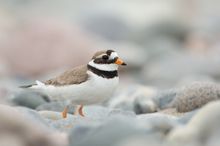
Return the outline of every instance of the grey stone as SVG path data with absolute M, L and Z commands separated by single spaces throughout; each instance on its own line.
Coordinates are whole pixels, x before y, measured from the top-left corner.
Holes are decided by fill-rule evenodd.
M 153 99 L 150 97 L 153 97 L 156 93 L 156 89 L 154 89 L 154 88 L 141 85 L 133 85 L 131 86 L 126 87 L 128 88 L 121 90 L 123 91 L 119 93 L 111 100 L 110 100 L 108 104 L 110 108 L 116 108 L 128 111 L 133 111 L 138 114 L 143 113 L 145 113 L 150 112 L 148 113 L 155 112 L 157 109 L 157 105 Z
M 140 98 L 136 98 L 134 102 L 134 110 L 136 114 L 151 113 L 156 112 L 158 110 L 158 106 L 154 100 L 150 98 L 142 97 L 138 97 Z
M 50 125 L 50 127 L 56 129 L 60 131 L 64 131 L 65 132 L 70 130 L 75 126 L 79 124 L 82 125 L 88 125 L 92 126 L 96 125 L 100 125 L 104 119 L 111 117 L 119 116 L 134 117 L 135 117 L 135 114 L 132 112 L 119 110 L 117 109 L 111 109 L 99 106 L 85 106 L 83 109 L 83 110 L 85 117 L 81 117 L 80 115 L 75 115 L 69 114 L 68 113 L 67 118 L 63 118 L 61 112 L 47 111 L 39 111 L 39 114 L 45 119 L 46 119 L 48 125 Z
M 140 143 L 135 139 L 143 140 L 139 142 L 142 143 L 144 138 L 146 142 L 152 143 L 152 145 L 162 145 L 167 142 L 165 140 L 167 134 L 174 128 L 179 125 L 176 117 L 168 115 L 157 113 L 149 114 L 139 115 L 136 117 L 131 117 L 116 115 L 118 116 L 107 117 L 101 120 L 102 122 L 96 125 L 84 124 L 76 124 L 71 131 L 69 139 L 70 141 L 70 146 L 84 146 L 88 145 L 93 146 L 103 146 L 101 145 L 110 146 L 120 146 L 125 144 L 137 142 L 137 146 Z
M 39 122 L 39 124 L 43 125 L 41 126 L 46 126 L 47 128 L 48 125 L 45 119 L 36 111 L 29 108 L 23 107 L 16 107 L 16 111 L 17 110 L 23 115 L 29 118 L 34 121 Z
M 192 84 L 183 88 L 180 92 L 178 92 L 175 98 L 172 102 L 170 106 L 173 107 L 177 108 L 177 111 L 182 112 L 187 112 L 201 107 L 207 103 L 214 100 L 218 100 L 220 97 L 220 87 L 218 84 L 206 82 L 196 82 Z
M 153 98 L 156 103 L 157 103 L 158 107 L 158 108 L 163 109 L 168 108 L 170 104 L 173 100 L 173 98 L 174 100 L 178 91 L 179 93 L 179 90 L 177 89 L 171 89 L 167 90 L 159 91 L 157 93 Z
M 124 140 L 117 145 L 118 146 L 147 146 L 145 145 L 154 146 L 169 146 L 167 145 L 171 146 L 169 142 L 168 144 L 166 141 L 155 139 L 155 138 L 151 136 L 145 137 L 147 136 L 134 136 L 128 139 Z
M 7 145 L 16 146 L 14 145 L 23 146 L 31 146 L 29 145 L 36 146 L 42 145 L 47 146 L 55 146 L 64 145 L 66 144 L 66 140 L 62 138 L 60 134 L 58 134 L 54 131 L 52 131 L 46 128 L 46 126 L 42 126 L 38 121 L 34 120 L 28 116 L 20 113 L 20 111 L 13 107 L 8 106 L 4 105 L 0 105 L 0 118 L 1 116 L 0 125 L 0 132 L 1 138 L 0 145 Z
M 91 126 L 98 125 L 100 124 L 102 120 L 100 119 L 91 118 L 85 117 L 77 116 L 70 114 L 67 115 L 67 118 L 63 118 L 60 112 L 48 111 L 39 111 L 39 114 L 45 119 L 47 123 L 50 127 L 59 131 L 66 132 L 70 131 L 72 128 L 80 124 L 81 125 L 87 125 Z
M 186 145 L 203 145 L 208 146 L 209 144 L 207 143 L 212 143 L 212 140 L 216 139 L 215 138 L 215 137 L 219 137 L 220 127 L 219 129 L 220 115 L 220 102 L 218 101 L 213 101 L 204 106 L 202 109 L 197 112 L 187 124 L 176 128 L 172 130 L 167 139 L 175 144 Z
M 219 141 L 220 131 L 216 131 L 215 133 L 211 134 L 209 139 L 207 140 L 206 145 L 209 146 L 219 146 Z
M 90 117 L 98 119 L 101 118 L 101 119 L 104 118 L 108 118 L 106 117 L 121 115 L 134 117 L 135 115 L 135 113 L 131 111 L 126 111 L 119 109 L 107 108 L 102 106 L 98 106 L 94 105 L 95 106 L 85 106 L 83 109 L 84 113 L 86 117 Z
M 152 133 L 156 133 L 161 134 L 162 138 L 163 137 L 169 133 L 172 129 L 179 125 L 178 118 L 174 116 L 170 115 L 168 115 L 160 113 L 152 113 L 150 114 L 146 114 L 138 115 L 137 118 L 139 122 L 139 124 L 143 125 L 144 128 L 145 126 L 145 130 L 150 131 Z
M 137 136 L 144 135 L 144 129 L 138 128 L 135 124 L 135 120 L 134 118 L 130 118 L 123 116 L 118 116 L 110 118 L 103 120 L 103 124 L 99 126 L 91 128 L 87 126 L 85 128 L 85 124 L 83 127 L 79 126 L 73 128 L 70 134 L 70 146 L 89 146 L 87 145 L 94 146 L 115 146 L 122 141 L 126 139 L 128 139 L 133 136 Z
M 34 109 L 40 105 L 44 104 L 48 101 L 44 100 L 48 98 L 46 96 L 39 93 L 33 92 L 25 91 L 17 94 L 16 94 L 12 101 L 16 104 L 22 106 L 28 107 Z
M 200 109 L 197 109 L 186 113 L 180 117 L 179 116 L 178 122 L 182 123 L 183 124 L 187 124 L 193 117 Z

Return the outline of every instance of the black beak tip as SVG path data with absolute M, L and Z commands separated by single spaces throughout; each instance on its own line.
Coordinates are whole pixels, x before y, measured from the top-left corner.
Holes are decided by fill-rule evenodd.
M 123 66 L 127 66 L 127 64 L 123 62 L 122 64 Z

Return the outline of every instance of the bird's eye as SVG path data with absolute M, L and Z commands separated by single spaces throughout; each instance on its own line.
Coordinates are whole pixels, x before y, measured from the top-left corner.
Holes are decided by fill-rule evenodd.
M 104 55 L 103 54 L 102 59 L 106 60 L 110 58 L 109 57 L 108 55 Z

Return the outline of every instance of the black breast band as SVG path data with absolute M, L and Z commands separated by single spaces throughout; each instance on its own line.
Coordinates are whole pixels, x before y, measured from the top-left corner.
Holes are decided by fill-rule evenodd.
M 108 78 L 113 78 L 118 76 L 118 74 L 117 70 L 111 71 L 103 71 L 96 68 L 90 65 L 87 65 L 88 70 L 89 70 L 98 75 L 99 76 L 104 77 L 102 78 L 107 78 L 110 79 Z

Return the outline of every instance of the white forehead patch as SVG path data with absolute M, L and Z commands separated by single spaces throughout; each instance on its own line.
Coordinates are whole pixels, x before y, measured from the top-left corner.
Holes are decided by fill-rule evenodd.
M 112 52 L 110 56 L 110 59 L 113 59 L 119 56 L 118 55 L 116 52 Z

